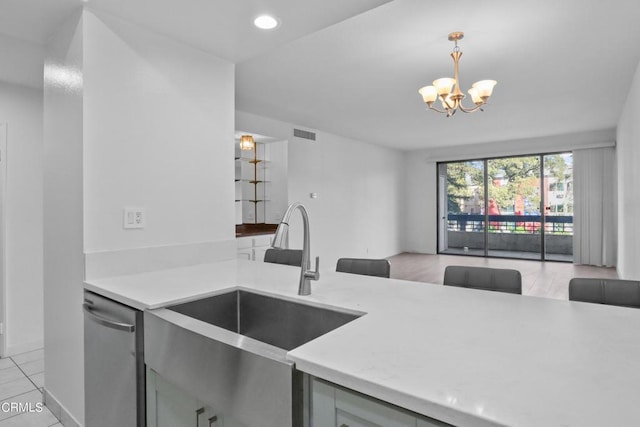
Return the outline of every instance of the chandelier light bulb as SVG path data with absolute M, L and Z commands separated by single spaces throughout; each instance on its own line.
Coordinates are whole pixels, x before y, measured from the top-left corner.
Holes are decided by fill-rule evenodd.
M 483 102 L 482 98 L 478 95 L 478 91 L 473 87 L 468 90 L 468 93 L 472 96 L 472 100 L 476 105 L 478 104 L 482 104 Z
M 438 95 L 436 88 L 433 86 L 425 86 L 420 89 L 419 88 L 419 92 L 423 98 L 423 100 L 426 104 L 433 103 L 437 99 Z
M 441 78 L 434 81 L 433 84 L 437 91 L 439 96 L 446 96 L 451 93 L 452 89 L 456 82 L 454 78 Z
M 472 88 L 476 89 L 479 97 L 483 98 L 487 98 L 491 96 L 494 86 L 498 83 L 494 80 L 483 80 L 477 82 L 472 85 Z

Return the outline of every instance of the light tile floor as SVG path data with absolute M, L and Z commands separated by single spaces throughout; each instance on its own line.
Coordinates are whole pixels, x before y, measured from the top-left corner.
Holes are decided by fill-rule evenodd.
M 37 427 L 62 426 L 53 414 L 46 407 L 42 406 L 42 410 L 38 413 L 36 404 L 42 402 L 42 388 L 44 384 L 44 351 L 40 349 L 0 359 L 0 427 L 14 426 L 19 427 Z M 10 406 L 14 405 L 13 411 Z M 22 405 L 22 411 L 19 410 Z

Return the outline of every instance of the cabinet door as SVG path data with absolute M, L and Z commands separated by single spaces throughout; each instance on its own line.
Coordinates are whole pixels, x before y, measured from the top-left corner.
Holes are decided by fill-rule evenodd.
M 222 415 L 218 413 L 213 408 L 205 406 L 201 406 L 199 410 L 199 414 L 198 421 L 196 427 L 223 427 L 227 424 L 224 423 Z
M 433 419 L 418 418 L 417 421 L 417 427 L 451 427 L 450 425 Z
M 266 247 L 262 247 L 258 248 L 255 248 L 254 251 L 253 260 L 256 261 L 263 262 L 264 260 L 265 254 L 268 248 Z
M 253 249 L 249 248 L 251 249 L 242 249 L 237 251 L 237 258 L 240 259 L 249 260 L 249 261 L 253 260 Z
M 147 427 L 196 427 L 202 418 L 202 407 L 197 400 L 166 381 L 152 370 L 147 369 Z M 201 426 L 206 424 L 199 423 Z
M 335 388 L 323 382 L 313 379 L 311 383 L 311 427 L 322 427 L 335 426 Z
M 416 419 L 413 415 L 384 404 L 376 400 L 338 388 L 324 382 L 313 379 L 311 383 L 311 427 L 416 427 Z
M 337 427 L 416 427 L 416 418 L 412 415 L 386 405 L 378 401 L 366 398 L 362 396 L 340 389 L 336 389 L 336 423 Z
M 180 388 L 166 381 L 154 371 L 147 367 L 147 427 L 244 427 L 228 417 L 226 420 L 222 413 L 196 399 Z
M 273 239 L 275 236 L 275 234 L 270 234 L 266 235 L 263 235 L 254 237 L 253 240 L 253 247 L 262 247 L 269 248 Z

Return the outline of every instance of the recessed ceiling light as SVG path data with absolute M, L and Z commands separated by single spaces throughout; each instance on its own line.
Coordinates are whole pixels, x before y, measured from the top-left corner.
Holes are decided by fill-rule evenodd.
M 262 15 L 257 17 L 254 21 L 254 25 L 259 28 L 267 30 L 276 28 L 279 24 L 278 20 L 274 17 L 269 15 Z

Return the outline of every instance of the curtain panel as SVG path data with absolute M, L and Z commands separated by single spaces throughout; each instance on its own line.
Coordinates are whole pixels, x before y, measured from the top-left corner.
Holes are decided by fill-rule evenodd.
M 616 265 L 617 209 L 616 190 L 615 151 L 613 147 L 585 149 L 573 151 L 574 201 L 574 233 L 573 242 L 574 264 L 580 264 L 611 267 Z

